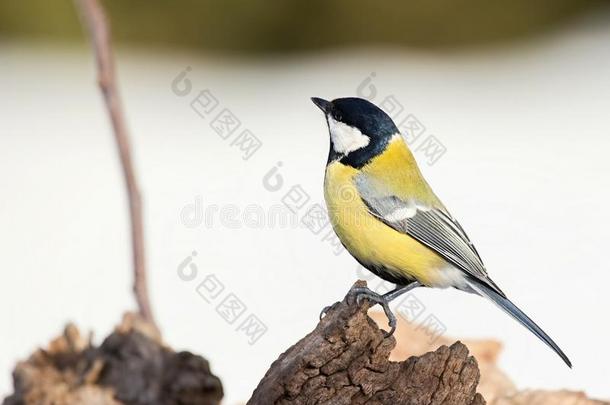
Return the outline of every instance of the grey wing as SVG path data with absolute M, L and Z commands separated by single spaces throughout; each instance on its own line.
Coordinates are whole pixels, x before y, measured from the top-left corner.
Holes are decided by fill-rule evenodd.
M 476 249 L 458 222 L 442 207 L 435 207 L 423 205 L 413 200 L 404 200 L 394 195 L 367 174 L 359 174 L 356 179 L 355 183 L 361 197 L 370 213 L 395 230 L 409 235 L 421 243 L 433 250 L 447 261 L 463 271 L 467 274 L 484 283 L 501 295 L 506 296 L 489 277 L 482 261 Z

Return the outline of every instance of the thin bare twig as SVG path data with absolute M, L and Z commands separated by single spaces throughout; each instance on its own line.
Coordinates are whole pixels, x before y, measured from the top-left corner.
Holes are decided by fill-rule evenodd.
M 80 12 L 82 21 L 89 34 L 97 63 L 98 75 L 98 83 L 103 95 L 112 126 L 121 161 L 129 202 L 131 225 L 134 273 L 134 283 L 133 287 L 140 314 L 146 320 L 154 324 L 154 320 L 152 312 L 147 289 L 143 226 L 142 203 L 133 167 L 128 133 L 117 87 L 111 43 L 109 25 L 103 9 L 97 0 L 74 0 L 76 6 Z

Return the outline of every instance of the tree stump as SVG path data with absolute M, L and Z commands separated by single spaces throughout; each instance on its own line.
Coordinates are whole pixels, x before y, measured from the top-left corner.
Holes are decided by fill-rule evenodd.
M 223 389 L 220 381 L 210 370 L 208 362 L 200 356 L 187 352 L 175 352 L 163 344 L 155 326 L 131 315 L 127 315 L 117 330 L 107 337 L 100 346 L 94 346 L 90 339 L 83 337 L 75 326 L 70 324 L 65 329 L 63 335 L 52 341 L 48 348 L 38 350 L 26 361 L 18 363 L 13 374 L 15 392 L 3 401 L 2 405 L 39 405 L 44 404 L 73 405 L 158 405 L 219 405 L 223 396 Z
M 293 404 L 331 404 L 426 405 L 483 405 L 486 401 L 476 391 L 480 375 L 477 363 L 462 343 L 457 342 L 449 347 L 444 346 L 418 357 L 412 357 L 402 362 L 389 361 L 389 354 L 396 344 L 394 337 L 388 337 L 366 313 L 371 305 L 366 299 L 357 305 L 351 290 L 342 301 L 331 308 L 314 330 L 282 354 L 271 366 L 249 400 L 248 405 Z M 366 286 L 366 282 L 359 281 L 352 288 Z

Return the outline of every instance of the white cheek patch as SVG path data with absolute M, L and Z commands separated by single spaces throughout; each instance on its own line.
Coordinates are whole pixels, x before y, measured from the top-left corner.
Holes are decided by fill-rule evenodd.
M 369 137 L 361 133 L 358 129 L 341 122 L 336 121 L 330 116 L 328 116 L 329 129 L 333 148 L 338 153 L 346 155 L 351 152 L 366 147 L 370 141 Z

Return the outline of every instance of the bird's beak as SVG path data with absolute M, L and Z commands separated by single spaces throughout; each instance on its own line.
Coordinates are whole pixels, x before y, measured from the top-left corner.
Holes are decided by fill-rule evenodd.
M 329 112 L 331 107 L 331 102 L 328 101 L 320 98 L 314 97 L 310 98 L 314 104 L 318 107 L 325 113 Z

